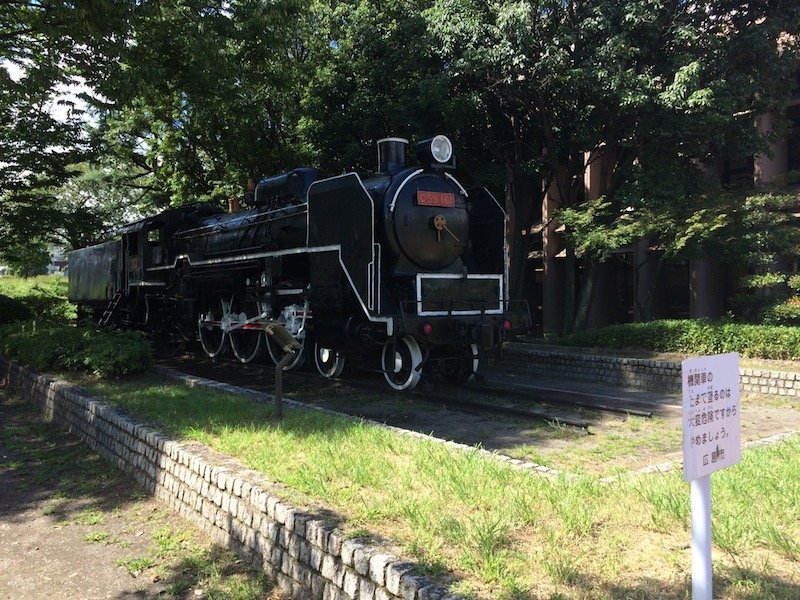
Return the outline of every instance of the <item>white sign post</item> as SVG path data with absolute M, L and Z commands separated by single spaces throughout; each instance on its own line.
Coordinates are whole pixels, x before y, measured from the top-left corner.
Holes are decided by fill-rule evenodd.
M 712 600 L 711 523 L 711 473 L 739 462 L 741 458 L 739 372 L 739 354 L 733 353 L 683 360 L 682 365 L 683 414 L 683 442 L 684 478 L 691 483 L 692 538 L 692 600 Z

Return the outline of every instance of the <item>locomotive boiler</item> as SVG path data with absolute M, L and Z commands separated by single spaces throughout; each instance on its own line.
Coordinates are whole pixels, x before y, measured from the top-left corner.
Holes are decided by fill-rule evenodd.
M 507 331 L 530 326 L 527 304 L 508 299 L 504 209 L 483 189 L 466 190 L 453 175 L 455 164 L 451 141 L 441 134 L 416 144 L 417 165 L 407 165 L 408 140 L 389 137 L 378 141 L 378 170 L 368 177 L 354 172 L 327 178 L 312 168 L 300 168 L 259 181 L 247 210 L 230 213 L 200 203 L 171 209 L 121 228 L 119 240 L 72 252 L 69 256 L 70 300 L 103 325 L 114 324 L 165 332 L 173 329 L 198 340 L 210 358 L 230 351 L 242 362 L 249 363 L 265 351 L 277 365 L 284 357 L 284 348 L 266 333 L 278 326 L 298 342 L 300 350 L 282 364 L 293 370 L 311 356 L 321 376 L 338 377 L 349 360 L 377 368 L 396 391 L 414 389 L 424 372 L 439 371 L 452 381 L 466 380 L 478 370 L 479 344 L 486 341 L 498 342 Z

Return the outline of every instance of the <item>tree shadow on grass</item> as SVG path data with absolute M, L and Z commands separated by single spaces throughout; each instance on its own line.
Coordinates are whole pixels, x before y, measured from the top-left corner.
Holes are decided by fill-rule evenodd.
M 17 396 L 10 396 L 0 388 L 0 524 L 28 538 L 13 550 L 29 553 L 43 536 L 49 539 L 47 550 L 60 549 L 58 561 L 48 561 L 46 580 L 52 580 L 52 591 L 37 587 L 41 582 L 31 581 L 31 588 L 18 590 L 21 595 L 67 593 L 60 587 L 63 580 L 79 571 L 91 571 L 92 582 L 78 595 L 106 597 L 112 587 L 104 588 L 104 577 L 126 581 L 116 598 L 194 598 L 198 589 L 206 596 L 230 598 L 276 598 L 273 585 L 263 574 L 226 549 L 209 543 L 204 537 L 167 509 L 152 500 L 145 490 L 62 428 L 53 423 L 43 422 L 35 409 Z M 106 569 L 86 563 L 87 558 L 105 563 Z
M 89 450 L 80 440 L 54 424 L 41 421 L 37 411 L 17 397 L 10 397 L 3 393 L 0 409 L 0 444 L 3 478 L 19 492 L 12 495 L 8 486 L 3 486 L 9 494 L 0 505 L 0 519 L 13 522 L 15 516 L 42 502 L 46 504 L 45 513 L 57 521 L 67 521 L 77 518 L 79 513 L 94 510 L 112 511 L 116 508 L 146 497 L 144 490 L 134 490 L 128 481 L 122 479 L 114 467 Z
M 684 600 L 691 597 L 692 591 L 691 573 L 686 573 L 685 583 L 673 582 L 647 577 L 631 577 L 622 572 L 618 581 L 603 581 L 592 575 L 577 573 L 570 579 L 571 592 L 557 592 L 551 596 L 551 600 L 566 600 L 574 598 L 590 598 L 595 597 L 625 600 Z M 715 598 L 735 598 L 739 600 L 792 600 L 800 598 L 800 581 L 788 581 L 770 573 L 765 573 L 751 569 L 731 568 L 715 564 L 713 590 Z

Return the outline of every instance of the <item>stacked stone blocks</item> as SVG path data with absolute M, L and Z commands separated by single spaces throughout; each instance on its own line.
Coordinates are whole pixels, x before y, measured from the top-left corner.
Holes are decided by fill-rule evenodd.
M 576 380 L 600 383 L 606 385 L 672 393 L 681 393 L 681 362 L 660 360 L 599 355 L 555 350 L 551 348 L 540 349 L 533 345 L 508 343 L 505 347 L 504 363 L 539 377 L 569 381 Z M 740 370 L 740 391 L 779 396 L 797 396 L 800 391 L 800 373 L 746 368 Z
M 415 574 L 413 563 L 406 562 L 378 547 L 345 537 L 335 526 L 336 517 L 320 516 L 320 511 L 298 509 L 280 499 L 276 492 L 280 487 L 228 458 L 193 442 L 179 442 L 90 397 L 76 387 L 48 376 L 37 375 L 0 357 L 0 373 L 8 389 L 16 390 L 27 400 L 37 405 L 46 417 L 66 427 L 99 454 L 136 479 L 149 493 L 154 494 L 182 516 L 194 522 L 217 543 L 232 550 L 265 572 L 288 598 L 324 600 L 458 600 L 443 588 Z

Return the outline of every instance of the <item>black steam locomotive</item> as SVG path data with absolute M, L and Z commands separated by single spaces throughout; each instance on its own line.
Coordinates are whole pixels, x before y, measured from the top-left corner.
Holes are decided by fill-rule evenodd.
M 530 326 L 527 305 L 507 299 L 507 258 L 504 211 L 486 190 L 467 190 L 450 174 L 456 163 L 449 138 L 439 135 L 417 144 L 418 166 L 406 166 L 407 139 L 389 138 L 378 141 L 378 173 L 366 179 L 355 173 L 323 178 L 315 169 L 301 168 L 259 181 L 251 200 L 252 208 L 230 214 L 205 204 L 185 205 L 123 227 L 118 240 L 69 253 L 69 296 L 81 312 L 102 324 L 166 332 L 175 330 L 199 340 L 207 356 L 216 357 L 230 349 L 241 362 L 253 361 L 264 348 L 276 364 L 284 359 L 287 346 L 275 341 L 275 326 L 281 326 L 301 347 L 283 362 L 286 369 L 298 368 L 310 351 L 322 376 L 339 377 L 347 359 L 376 363 L 390 386 L 398 391 L 415 388 L 424 370 L 441 370 L 450 380 L 467 380 L 478 368 L 478 343 L 499 340 L 505 331 Z

